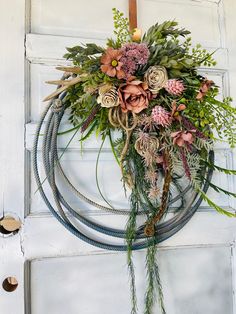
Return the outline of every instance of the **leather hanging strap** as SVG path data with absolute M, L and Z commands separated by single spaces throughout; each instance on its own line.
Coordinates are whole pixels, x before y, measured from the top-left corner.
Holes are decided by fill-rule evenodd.
M 129 0 L 129 16 L 130 30 L 132 30 L 136 28 L 137 28 L 137 0 Z

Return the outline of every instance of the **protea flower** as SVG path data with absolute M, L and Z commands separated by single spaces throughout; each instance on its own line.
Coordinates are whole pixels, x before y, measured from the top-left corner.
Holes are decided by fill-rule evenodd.
M 162 107 L 161 106 L 157 106 L 152 109 L 152 118 L 154 122 L 158 125 L 160 125 L 164 127 L 166 127 L 170 125 L 172 121 L 171 114 Z
M 165 87 L 166 91 L 170 94 L 172 95 L 179 96 L 182 94 L 185 88 L 183 82 L 183 81 L 175 79 L 170 79 L 166 82 Z

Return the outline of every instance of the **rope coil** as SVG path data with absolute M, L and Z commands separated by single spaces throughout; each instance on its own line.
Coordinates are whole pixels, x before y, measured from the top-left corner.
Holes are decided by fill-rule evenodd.
M 63 104 L 61 99 L 54 99 L 52 102 L 52 104 L 51 109 L 53 113 L 58 113 L 63 110 Z
M 127 247 L 124 243 L 126 235 L 125 230 L 116 229 L 104 226 L 97 223 L 72 208 L 62 195 L 57 185 L 55 172 L 58 171 L 73 193 L 74 193 L 82 200 L 97 208 L 117 214 L 128 215 L 130 211 L 123 209 L 113 209 L 96 203 L 85 196 L 73 186 L 65 174 L 58 157 L 57 140 L 57 136 L 62 118 L 65 110 L 63 102 L 66 92 L 61 94 L 59 98 L 53 99 L 45 110 L 39 122 L 36 132 L 32 155 L 34 176 L 40 193 L 45 203 L 51 212 L 61 224 L 75 236 L 88 243 L 102 249 L 118 251 L 126 251 Z M 181 190 L 176 183 L 176 189 L 178 187 L 179 195 L 168 201 L 167 207 L 180 200 L 183 207 L 175 216 L 166 221 L 157 223 L 155 230 L 155 242 L 158 243 L 167 239 L 177 232 L 189 221 L 196 211 L 203 200 L 196 192 L 192 192 L 190 185 Z M 44 132 L 44 138 L 42 146 L 43 164 L 47 179 L 49 183 L 56 207 L 54 206 L 47 196 L 43 186 L 43 182 L 39 174 L 38 165 L 38 158 L 39 140 L 43 123 L 47 115 L 49 115 L 46 124 Z M 100 241 L 87 236 L 87 232 L 82 231 L 74 224 L 73 219 L 77 220 L 88 228 L 109 236 L 122 239 L 122 244 L 113 244 Z M 136 240 L 132 247 L 133 251 L 148 247 L 150 244 L 145 233 L 145 223 L 138 228 L 135 237 Z M 205 194 L 209 187 L 209 183 L 212 179 L 213 169 L 205 169 L 207 173 L 205 182 L 202 189 Z M 192 197 L 186 202 L 183 195 L 191 191 Z M 135 118 L 131 127 L 126 124 L 123 125 L 130 131 L 132 131 L 136 122 Z M 214 160 L 214 151 L 209 152 L 209 160 L 212 164 Z M 147 210 L 139 211 L 139 215 L 147 214 Z M 109 111 L 109 117 L 114 114 Z M 124 123 L 123 117 L 119 119 Z M 67 215 L 72 215 L 72 218 Z

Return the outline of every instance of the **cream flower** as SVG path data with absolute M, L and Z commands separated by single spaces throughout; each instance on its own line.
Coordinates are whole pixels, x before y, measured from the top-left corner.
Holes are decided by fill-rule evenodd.
M 147 133 L 142 133 L 137 139 L 135 143 L 135 148 L 139 155 L 143 156 L 143 157 L 148 153 L 146 152 L 150 153 L 153 158 L 156 152 L 159 147 L 159 141 L 157 137 L 148 135 Z
M 161 66 L 153 66 L 149 67 L 145 74 L 144 79 L 145 77 L 145 81 L 148 85 L 149 89 L 153 94 L 157 94 L 159 90 L 163 88 L 165 85 L 168 79 L 167 71 L 166 71 L 165 67 Z
M 117 90 L 114 86 L 110 85 L 105 85 L 99 88 L 99 95 L 97 99 L 97 103 L 99 104 L 103 107 L 109 108 L 114 107 L 119 105 L 119 101 L 118 92 Z

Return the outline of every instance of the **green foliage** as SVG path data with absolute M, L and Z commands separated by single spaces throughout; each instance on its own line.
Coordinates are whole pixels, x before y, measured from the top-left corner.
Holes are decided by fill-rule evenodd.
M 176 78 L 174 77 L 183 78 L 192 76 L 191 70 L 201 65 L 208 66 L 214 66 L 216 63 L 212 56 L 213 53 L 209 53 L 198 44 L 195 48 L 191 49 L 191 37 L 185 37 L 191 33 L 184 29 L 177 28 L 178 23 L 174 21 L 166 21 L 163 23 L 152 26 L 144 35 L 142 41 L 149 46 L 150 56 L 149 60 L 146 66 L 142 68 L 142 74 L 146 71 L 149 66 L 158 64 L 163 66 L 168 69 L 170 78 Z M 179 37 L 183 37 L 184 41 L 179 39 Z
M 113 141 L 111 133 L 111 130 L 109 130 L 108 133 L 110 143 L 112 151 L 113 154 L 118 165 L 120 166 L 120 162 L 117 154 L 116 149 L 117 144 Z M 124 145 L 123 143 L 123 139 L 122 141 L 122 145 Z M 119 138 L 118 140 L 120 140 Z
M 104 48 L 100 47 L 93 43 L 89 43 L 84 45 L 80 45 L 70 48 L 66 48 L 68 52 L 63 56 L 68 60 L 69 60 L 73 61 L 74 65 L 80 66 L 82 71 L 86 72 L 91 73 L 99 69 L 100 65 L 100 56 L 105 50 Z
M 210 207 L 215 209 L 215 210 L 221 214 L 225 215 L 229 217 L 236 217 L 236 214 L 228 211 L 222 208 L 216 204 L 211 200 L 208 197 L 201 189 L 198 189 L 198 192 L 201 196 L 203 200 L 207 202 Z
M 231 105 L 232 99 L 230 98 L 225 98 L 222 102 L 218 100 L 211 96 L 210 96 L 208 100 L 208 104 L 213 110 L 215 114 L 216 118 L 217 124 L 211 127 L 216 129 L 217 132 L 220 138 L 222 138 L 226 137 L 227 140 L 232 149 L 233 148 L 234 148 L 236 144 L 236 108 L 235 108 Z
M 118 9 L 114 8 L 111 10 L 113 11 L 114 27 L 114 33 L 116 37 L 116 41 L 112 39 L 109 39 L 107 45 L 110 47 L 116 48 L 120 48 L 122 44 L 131 41 L 132 33 L 129 29 L 129 22 L 128 18 L 124 17 L 124 13 L 120 12 Z
M 161 24 L 156 23 L 156 24 L 149 28 L 149 30 L 144 35 L 142 39 L 142 42 L 144 42 L 148 44 L 148 46 L 162 44 L 164 40 L 168 37 L 172 37 L 174 39 L 178 37 L 179 36 L 183 36 L 183 37 L 191 33 L 183 28 L 181 29 L 175 27 L 179 24 L 175 21 L 166 21 Z
M 217 186 L 209 181 L 205 179 L 208 183 L 210 187 L 216 191 L 216 192 L 221 193 L 221 192 L 229 196 L 232 196 L 236 198 L 236 193 L 231 192 L 224 189 L 218 186 Z
M 187 107 L 185 111 L 184 110 L 184 115 L 191 121 L 194 126 L 204 133 L 207 137 L 213 138 L 213 134 L 212 132 L 214 129 L 217 133 L 220 139 L 226 138 L 229 145 L 233 148 L 236 144 L 236 109 L 232 105 L 232 98 L 226 98 L 221 101 L 217 100 L 216 98 L 219 92 L 218 87 L 214 86 L 211 88 L 209 90 L 201 101 L 197 100 L 196 97 L 204 78 L 200 76 L 195 76 L 194 79 L 190 78 L 184 78 L 186 89 L 182 97 L 179 101 L 179 103 L 184 103 Z
M 107 48 L 101 47 L 93 43 L 67 48 L 67 52 L 64 57 L 75 65 L 79 78 L 78 82 L 66 90 L 66 95 L 63 101 L 69 114 L 69 121 L 74 127 L 58 134 L 62 135 L 75 131 L 67 147 L 78 132 L 81 131 L 80 145 L 93 134 L 101 137 L 102 143 L 97 155 L 96 166 L 96 184 L 101 197 L 109 207 L 113 208 L 103 194 L 98 181 L 98 172 L 99 160 L 105 139 L 109 137 L 111 149 L 118 164 L 122 169 L 122 178 L 125 185 L 131 177 L 133 182 L 130 200 L 130 212 L 126 228 L 127 262 L 130 275 L 130 282 L 132 305 L 131 314 L 137 314 L 137 301 L 135 283 L 135 272 L 132 256 L 132 247 L 136 241 L 137 230 L 143 233 L 145 225 L 138 229 L 137 222 L 137 216 L 141 211 L 145 213 L 146 222 L 150 222 L 157 214 L 163 204 L 162 184 L 167 173 L 166 169 L 170 169 L 174 188 L 182 194 L 183 187 L 179 180 L 183 178 L 190 181 L 191 192 L 197 193 L 213 208 L 219 213 L 232 217 L 236 217 L 235 213 L 223 209 L 208 198 L 201 188 L 205 179 L 205 170 L 209 168 L 228 174 L 236 175 L 236 170 L 229 170 L 207 162 L 208 155 L 214 141 L 213 131 L 217 133 L 220 139 L 226 138 L 231 147 L 236 146 L 236 109 L 232 106 L 232 98 L 226 98 L 222 101 L 218 100 L 219 88 L 213 84 L 206 85 L 206 79 L 197 72 L 199 67 L 209 67 L 217 65 L 213 57 L 214 52 L 209 52 L 198 44 L 193 48 L 189 31 L 183 28 L 179 28 L 177 21 L 166 21 L 162 23 L 153 25 L 144 35 L 141 42 L 147 45 L 150 54 L 146 64 L 137 61 L 127 60 L 136 71 L 132 73 L 140 81 L 148 81 L 145 74 L 150 66 L 161 66 L 166 69 L 167 75 L 160 84 L 160 90 L 155 95 L 149 84 L 149 90 L 140 90 L 133 95 L 131 91 L 125 95 L 137 104 L 140 93 L 144 101 L 148 100 L 148 107 L 140 112 L 133 115 L 129 112 L 126 116 L 122 110 L 118 111 L 114 108 L 115 127 L 109 122 L 109 110 L 106 102 L 100 104 L 103 92 L 108 94 L 106 100 L 112 99 L 116 105 L 121 92 L 120 86 L 124 87 L 127 82 L 127 78 L 119 80 L 111 66 L 116 68 L 119 64 L 118 60 L 113 60 L 109 51 L 108 56 L 108 63 L 106 74 L 102 72 L 101 63 L 101 56 L 106 53 Z M 145 297 L 145 314 L 151 314 L 155 302 L 158 296 L 162 314 L 165 314 L 164 302 L 157 261 L 156 237 L 148 237 L 146 240 L 149 246 L 146 254 L 147 286 Z M 115 49 L 120 49 L 124 43 L 132 42 L 132 33 L 129 29 L 129 21 L 120 10 L 113 9 L 115 38 L 109 39 L 107 45 Z M 169 122 L 164 126 L 153 119 L 152 111 L 155 106 L 160 106 L 165 110 L 161 117 Z M 169 89 L 165 84 L 168 79 L 175 79 L 172 83 L 182 85 L 175 81 L 179 80 L 183 83 L 180 93 Z M 217 192 L 236 197 L 236 193 L 230 192 L 210 182 L 206 182 Z M 140 145 L 144 150 L 138 153 L 135 147 L 138 139 L 143 141 Z M 178 211 L 182 209 L 186 200 L 183 196 L 178 203 Z M 160 193 L 154 200 L 150 198 L 150 191 L 158 192 L 160 186 Z M 182 139 L 181 145 L 172 139 L 181 133 Z M 164 193 L 171 200 L 174 193 L 171 188 Z M 114 140 L 112 136 L 115 129 L 120 132 L 120 137 Z M 127 152 L 121 161 L 122 151 L 127 143 L 128 148 Z M 134 129 L 130 130 L 125 125 L 132 125 L 137 122 Z M 140 47 L 145 50 L 145 45 L 139 46 L 133 45 L 138 51 Z M 170 207 L 166 207 L 163 219 L 168 212 Z M 77 74 L 71 74 L 71 79 L 76 78 Z M 155 137 L 154 143 L 149 141 L 151 137 Z M 178 110 L 179 105 L 186 108 Z M 158 75 L 152 80 L 159 79 Z M 131 53 L 136 53 L 134 49 Z
M 135 240 L 136 228 L 136 221 L 137 213 L 139 209 L 138 198 L 136 190 L 134 189 L 131 194 L 130 199 L 130 203 L 131 209 L 127 224 L 126 231 L 127 254 L 127 262 L 129 271 L 130 279 L 130 287 L 131 293 L 132 307 L 131 314 L 137 314 L 137 298 L 136 293 L 135 276 L 134 267 L 132 259 L 132 246 Z
M 71 93 L 68 93 L 66 97 L 66 101 L 70 103 L 70 108 L 69 106 L 70 112 L 69 121 L 75 126 L 79 124 L 82 120 L 85 121 L 88 117 L 93 107 L 97 104 L 96 102 L 96 98 L 90 94 L 86 93 L 82 94 L 81 86 L 78 87 L 80 88 L 72 88 L 70 92 Z
M 192 49 L 192 53 L 191 55 L 192 59 L 194 62 L 196 66 L 204 65 L 205 66 L 214 66 L 216 65 L 216 61 L 214 60 L 212 56 L 215 52 L 214 50 L 212 53 L 207 52 L 207 50 L 206 49 L 202 49 L 202 46 L 199 44 L 198 44 Z
M 233 170 L 220 167 L 214 164 L 207 162 L 209 161 L 203 160 L 201 161 L 208 166 L 208 167 L 217 171 L 219 171 L 229 175 L 236 175 L 236 170 Z
M 161 65 L 169 69 L 175 70 L 179 70 L 179 72 L 186 67 L 183 61 L 185 57 L 185 52 L 180 43 L 176 41 L 168 40 L 167 41 L 165 37 L 164 39 L 160 40 L 160 43 L 152 46 L 149 47 L 150 55 L 147 65 L 143 68 L 143 72 L 145 72 L 149 66 L 151 66 L 157 64 Z
M 163 295 L 161 282 L 159 273 L 159 269 L 157 261 L 157 247 L 155 243 L 155 240 L 156 239 L 152 238 L 147 240 L 149 242 L 149 246 L 147 250 L 146 258 L 147 280 L 147 285 L 145 299 L 145 307 L 144 314 L 151 314 L 152 312 L 153 307 L 156 302 L 156 300 L 159 299 L 160 309 L 161 307 L 161 313 L 164 314 L 166 313 L 164 305 L 164 299 Z M 158 293 L 158 298 L 156 297 L 157 291 Z
M 236 194 L 228 191 L 224 189 L 219 187 L 212 183 L 199 173 L 199 179 L 197 179 L 191 178 L 191 182 L 194 189 L 199 193 L 201 197 L 210 207 L 214 209 L 219 213 L 225 215 L 229 217 L 236 217 L 236 213 L 232 212 L 229 211 L 224 209 L 212 201 L 201 188 L 201 182 L 206 181 L 212 189 L 213 189 L 217 192 L 227 194 L 225 195 L 236 197 Z M 204 160 L 203 159 L 203 163 L 209 167 L 212 168 L 216 166 L 212 164 Z M 218 167 L 222 170 L 221 171 L 225 172 L 226 169 Z
M 118 138 L 113 141 L 113 146 L 116 154 L 119 156 L 121 153 L 125 143 L 125 139 L 123 133 L 122 136 Z
M 90 116 L 91 113 L 95 106 L 98 106 L 96 96 L 89 93 L 81 94 L 81 85 L 77 88 L 73 88 L 74 91 L 69 94 L 68 92 L 67 96 L 66 101 L 70 103 L 70 113 L 69 120 L 75 127 L 81 124 L 82 121 L 86 121 Z M 108 127 L 108 111 L 104 108 L 100 107 L 98 111 L 93 118 L 89 127 L 83 135 L 80 141 L 85 141 L 94 131 L 98 135 L 103 135 L 107 133 Z

